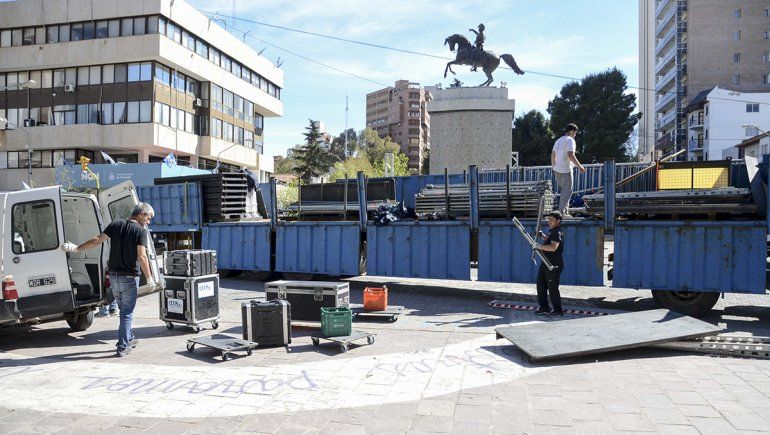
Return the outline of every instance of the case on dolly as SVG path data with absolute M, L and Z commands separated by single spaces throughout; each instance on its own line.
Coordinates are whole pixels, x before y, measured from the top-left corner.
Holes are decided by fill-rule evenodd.
M 266 299 L 282 299 L 286 300 L 291 304 L 292 320 L 321 321 L 321 307 L 339 308 L 349 306 L 349 283 L 338 282 L 294 281 L 280 280 L 271 282 L 265 284 Z
M 173 329 L 174 324 L 183 324 L 191 326 L 198 333 L 201 329 L 201 324 L 210 323 L 213 329 L 217 329 L 220 316 L 218 295 L 219 291 L 219 276 L 215 274 L 201 276 L 189 277 L 165 276 L 166 285 L 165 290 L 160 292 L 160 320 L 165 321 L 167 329 Z

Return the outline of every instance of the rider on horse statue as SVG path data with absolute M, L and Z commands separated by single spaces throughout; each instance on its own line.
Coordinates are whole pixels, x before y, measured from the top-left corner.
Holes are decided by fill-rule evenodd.
M 476 35 L 475 42 L 475 49 L 472 53 L 472 58 L 476 59 L 476 55 L 483 52 L 483 45 L 485 41 L 485 37 L 484 33 L 485 27 L 483 23 L 478 25 L 478 32 L 474 29 L 468 29 Z M 476 71 L 477 67 L 474 65 L 471 69 L 471 71 Z

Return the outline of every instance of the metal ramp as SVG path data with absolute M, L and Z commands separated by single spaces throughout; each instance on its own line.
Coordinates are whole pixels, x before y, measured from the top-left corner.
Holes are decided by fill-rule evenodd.
M 681 339 L 705 336 L 720 332 L 722 328 L 697 319 L 664 309 L 645 311 L 579 319 L 506 326 L 494 328 L 498 338 L 506 338 L 533 360 L 545 360 L 572 357 L 647 346 Z

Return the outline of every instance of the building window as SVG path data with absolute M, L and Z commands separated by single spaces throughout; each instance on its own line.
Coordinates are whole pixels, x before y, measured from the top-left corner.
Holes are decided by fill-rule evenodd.
M 768 32 L 763 32 L 763 39 L 770 39 L 770 33 Z
M 758 113 L 759 111 L 759 104 L 757 103 L 747 103 L 746 106 L 746 112 L 749 113 Z
M 748 137 L 753 137 L 759 134 L 759 131 L 757 127 L 753 126 L 748 126 L 746 127 L 745 128 L 745 136 Z
M 736 9 L 738 10 L 734 10 L 734 17 L 737 18 L 741 18 L 741 9 Z
M 134 25 L 133 19 L 129 18 L 126 18 L 121 20 L 121 31 L 120 36 L 132 36 L 133 34 L 133 23 Z
M 121 124 L 126 122 L 126 106 L 125 102 L 115 102 L 113 108 L 113 119 L 112 124 Z
M 58 105 L 53 108 L 54 121 L 54 125 L 74 125 L 76 122 L 76 105 Z
M 109 36 L 109 21 L 105 20 L 101 21 L 96 22 L 96 38 L 99 39 L 108 38 Z
M 767 74 L 762 76 L 763 82 L 763 84 L 770 84 L 770 74 Z
M 764 11 L 764 16 L 766 17 L 770 17 L 770 9 L 766 8 Z
M 736 31 L 734 34 L 734 40 L 739 41 L 737 40 L 741 40 L 741 31 Z
M 740 85 L 740 82 L 741 76 L 737 74 L 732 76 L 732 84 L 735 85 Z
M 733 54 L 733 63 L 740 63 L 741 59 L 741 54 L 738 52 Z
M 24 29 L 23 30 L 23 34 L 22 45 L 34 45 L 35 43 L 35 28 L 26 28 Z
M 763 62 L 770 62 L 770 52 L 764 52 L 763 55 Z

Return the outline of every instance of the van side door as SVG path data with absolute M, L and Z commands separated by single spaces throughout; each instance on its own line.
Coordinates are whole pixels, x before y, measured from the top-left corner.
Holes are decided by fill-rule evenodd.
M 3 274 L 12 275 L 19 295 L 18 308 L 23 318 L 32 318 L 69 312 L 74 310 L 73 290 L 71 284 L 66 254 L 60 248 L 64 242 L 64 231 L 62 215 L 60 186 L 54 186 L 8 193 L 4 202 L 2 216 L 3 238 L 2 242 Z
M 129 219 L 134 208 L 139 202 L 135 187 L 131 181 L 127 181 L 99 192 L 99 203 L 105 227 L 115 219 Z M 163 286 L 163 277 L 160 273 L 157 255 L 156 257 L 153 241 L 148 229 L 147 253 L 151 272 L 155 281 Z M 142 274 L 140 285 L 144 285 L 146 280 Z

